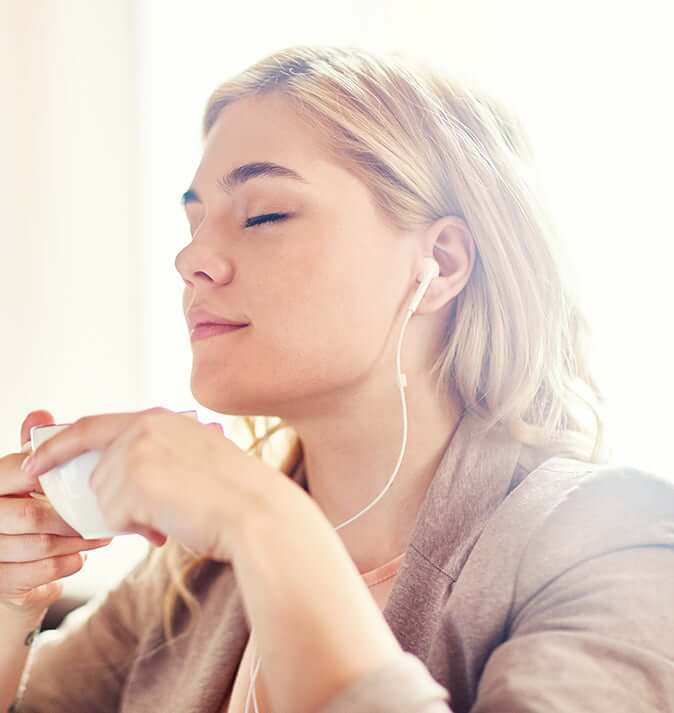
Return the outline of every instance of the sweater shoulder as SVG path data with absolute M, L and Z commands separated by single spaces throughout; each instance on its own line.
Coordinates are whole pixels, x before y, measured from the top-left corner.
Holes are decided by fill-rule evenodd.
M 525 601 L 548 583 L 566 571 L 583 562 L 618 550 L 639 547 L 674 547 L 674 479 L 626 464 L 589 464 L 569 458 L 555 458 L 547 461 L 533 471 L 508 497 L 512 528 L 523 528 L 514 596 L 516 603 Z

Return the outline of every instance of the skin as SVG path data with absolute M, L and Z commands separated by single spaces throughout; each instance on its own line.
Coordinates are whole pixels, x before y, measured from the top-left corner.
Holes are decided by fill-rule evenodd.
M 283 417 L 298 432 L 304 444 L 309 491 L 333 527 L 357 514 L 379 494 L 395 469 L 402 440 L 402 408 L 396 376 L 396 349 L 407 306 L 418 284 L 424 256 L 433 254 L 441 269 L 408 324 L 401 351 L 401 369 L 407 376 L 408 439 L 405 455 L 392 488 L 369 512 L 337 532 L 360 572 L 367 571 L 397 556 L 406 548 L 427 489 L 464 409 L 455 391 L 439 398 L 429 372 L 447 326 L 453 301 L 467 283 L 475 260 L 475 243 L 463 219 L 448 215 L 418 230 L 403 233 L 387 221 L 364 184 L 326 150 L 318 132 L 298 115 L 285 96 L 275 94 L 240 100 L 222 111 L 209 135 L 191 186 L 201 201 L 185 204 L 192 240 L 176 256 L 175 265 L 184 282 L 183 311 L 198 303 L 221 317 L 251 323 L 243 330 L 192 342 L 191 392 L 204 407 L 225 414 L 263 414 Z M 267 160 L 296 170 L 307 182 L 281 177 L 257 177 L 225 193 L 217 180 L 239 165 Z M 293 213 L 288 219 L 244 228 L 247 218 L 272 212 Z

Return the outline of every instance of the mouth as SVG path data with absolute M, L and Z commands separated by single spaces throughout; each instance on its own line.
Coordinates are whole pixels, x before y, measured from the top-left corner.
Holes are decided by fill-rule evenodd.
M 190 333 L 191 342 L 193 342 L 208 338 L 212 336 L 220 335 L 241 330 L 249 325 L 231 325 L 211 323 L 203 323 L 196 326 Z

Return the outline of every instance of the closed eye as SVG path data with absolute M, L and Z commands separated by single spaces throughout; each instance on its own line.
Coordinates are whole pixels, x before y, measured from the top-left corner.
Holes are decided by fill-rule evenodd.
M 272 213 L 255 216 L 247 219 L 246 223 L 246 227 L 254 227 L 254 226 L 269 222 L 275 222 L 280 221 L 285 219 L 290 215 L 287 213 Z

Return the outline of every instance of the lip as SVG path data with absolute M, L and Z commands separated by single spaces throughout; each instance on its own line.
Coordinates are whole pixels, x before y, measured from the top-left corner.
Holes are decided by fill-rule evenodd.
M 197 327 L 202 324 L 215 324 L 237 326 L 245 326 L 249 324 L 239 320 L 234 320 L 221 317 L 201 307 L 193 306 L 187 313 L 187 322 L 190 329 Z
M 241 330 L 249 325 L 236 325 L 209 323 L 204 323 L 198 325 L 191 330 L 190 335 L 191 342 L 193 342 L 208 338 L 212 336 L 220 335 Z

